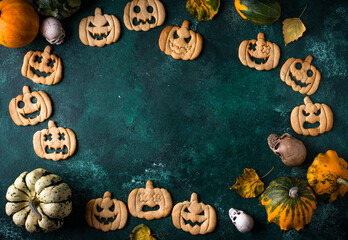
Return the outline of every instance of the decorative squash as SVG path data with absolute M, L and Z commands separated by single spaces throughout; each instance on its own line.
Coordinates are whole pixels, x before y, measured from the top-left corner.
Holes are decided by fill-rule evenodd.
M 315 159 L 309 168 L 308 167 L 307 177 L 309 185 L 312 187 L 318 198 L 321 198 L 330 203 L 343 197 L 347 193 L 348 189 L 348 168 L 347 162 L 343 159 L 338 157 L 337 153 L 333 150 L 329 150 L 324 154 L 320 153 Z
M 268 217 L 268 222 L 272 222 L 278 224 L 282 230 L 286 231 L 292 229 L 298 230 L 302 229 L 305 225 L 310 223 L 313 212 L 316 208 L 316 197 L 311 189 L 305 181 L 297 178 L 289 177 L 279 177 L 271 182 L 270 184 L 260 197 L 260 201 L 261 205 L 265 206 Z
M 207 21 L 212 20 L 215 15 L 217 14 L 220 6 L 220 0 L 187 0 L 186 5 L 186 7 L 187 11 L 199 21 Z
M 60 20 L 70 17 L 73 14 L 77 12 L 80 8 L 81 4 L 81 0 L 33 0 L 34 4 L 37 5 L 39 14 L 42 15 L 49 17 L 50 16 L 54 17 Z
M 276 22 L 280 16 L 281 12 L 281 8 L 278 1 L 276 0 L 235 0 L 235 8 L 242 18 L 254 24 L 262 25 L 269 24 Z
M 18 226 L 23 227 L 30 232 L 38 232 L 42 231 L 47 232 L 53 231 L 58 229 L 63 225 L 65 217 L 69 215 L 72 209 L 72 202 L 70 201 L 71 193 L 69 186 L 65 183 L 63 183 L 60 177 L 41 168 L 39 168 L 30 172 L 23 172 L 7 190 L 6 198 L 8 201 L 5 208 L 7 216 L 12 216 L 14 223 Z
M 27 45 L 34 40 L 39 30 L 39 17 L 34 8 L 27 0 L 4 0 L 0 2 L 0 44 L 10 48 L 15 48 L 22 47 Z

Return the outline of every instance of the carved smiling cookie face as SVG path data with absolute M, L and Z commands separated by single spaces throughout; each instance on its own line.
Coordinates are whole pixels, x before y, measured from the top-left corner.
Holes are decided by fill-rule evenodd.
M 165 54 L 170 55 L 175 59 L 192 60 L 198 57 L 201 51 L 203 43 L 203 39 L 201 35 L 189 29 L 189 21 L 185 20 L 181 27 L 175 26 L 168 26 L 162 30 L 159 40 L 159 47 Z
M 99 8 L 95 8 L 95 16 L 90 16 L 81 20 L 79 27 L 79 35 L 81 42 L 85 45 L 102 47 L 107 44 L 110 44 L 117 41 L 119 39 L 121 31 L 119 20 L 113 15 L 102 14 L 102 10 Z
M 53 121 L 49 121 L 48 125 L 49 129 L 44 129 L 35 133 L 33 139 L 33 143 L 34 149 L 37 155 L 42 158 L 51 159 L 55 161 L 62 160 L 60 159 L 65 159 L 74 154 L 76 147 L 76 137 L 73 131 L 69 129 L 66 129 L 61 127 L 57 127 Z
M 61 81 L 62 77 L 62 72 L 63 66 L 60 58 L 55 55 L 51 54 L 52 47 L 48 45 L 45 47 L 44 52 L 38 51 L 30 51 L 26 54 L 24 58 L 21 72 L 23 76 L 28 78 L 35 82 L 35 83 L 39 83 L 47 85 L 52 85 L 57 83 Z
M 158 0 L 133 0 L 132 2 L 128 2 L 124 10 L 124 23 L 128 30 L 142 31 L 147 31 L 158 26 L 162 25 L 165 19 L 165 10 L 163 4 Z
M 249 40 L 245 40 L 240 44 L 239 49 L 239 58 L 243 65 L 248 66 L 251 68 L 254 68 L 258 70 L 270 70 L 276 68 L 279 62 L 280 54 L 280 50 L 278 46 L 274 43 L 268 42 L 270 41 L 265 41 L 264 33 L 259 33 L 256 41 L 255 39 Z
M 113 231 L 118 229 L 122 229 L 125 225 L 127 221 L 128 215 L 127 207 L 123 202 L 116 199 L 111 199 L 111 193 L 107 191 L 104 194 L 103 198 L 93 199 L 88 202 L 86 206 L 86 212 L 85 217 L 87 222 L 89 226 L 99 229 L 105 232 L 109 231 Z
M 300 59 L 290 58 L 285 62 L 281 69 L 280 76 L 282 81 L 284 81 L 287 85 L 291 86 L 294 91 L 297 91 L 303 94 L 311 95 L 316 92 L 319 85 L 321 79 L 321 75 L 319 71 L 311 64 L 313 57 L 309 55 L 304 61 Z
M 30 92 L 29 87 L 24 85 L 23 90 L 23 95 L 20 95 L 12 99 L 9 105 L 9 109 L 11 117 L 15 124 L 20 126 L 35 125 L 40 122 L 42 122 L 49 118 L 52 112 L 51 100 L 46 93 L 42 91 L 36 92 Z

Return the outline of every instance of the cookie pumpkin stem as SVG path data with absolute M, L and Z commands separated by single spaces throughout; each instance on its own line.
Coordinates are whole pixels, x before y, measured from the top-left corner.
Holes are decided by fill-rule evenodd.
M 153 182 L 150 180 L 148 180 L 146 184 L 146 188 L 149 189 L 154 189 Z
M 95 16 L 100 15 L 102 15 L 102 11 L 101 8 L 97 7 L 95 10 Z
M 188 30 L 190 22 L 187 20 L 185 20 L 182 25 L 181 28 L 187 28 Z
M 44 54 L 49 56 L 52 49 L 53 48 L 49 45 L 47 45 L 44 50 Z
M 292 198 L 296 198 L 298 195 L 299 188 L 297 187 L 292 187 L 289 191 L 289 196 Z
M 36 197 L 34 197 L 29 200 L 29 205 L 30 209 L 37 217 L 40 222 L 42 220 L 42 216 L 37 209 L 38 202 Z
M 305 60 L 306 62 L 311 63 L 311 62 L 313 59 L 314 58 L 310 55 L 308 55 Z
M 308 6 L 308 4 L 306 4 L 302 12 L 298 18 L 300 19 L 303 14 L 306 10 Z
M 198 202 L 198 195 L 196 193 L 192 193 L 191 197 L 190 202 Z
M 23 95 L 27 93 L 31 93 L 30 92 L 29 86 L 23 86 Z
M 264 34 L 265 33 L 258 33 L 257 39 L 260 40 L 258 39 L 263 39 L 264 40 L 265 39 Z
M 339 177 L 337 180 L 338 183 L 341 184 L 342 184 L 348 187 L 348 181 L 344 179 Z
M 49 120 L 48 125 L 49 130 L 51 128 L 56 127 L 56 126 L 53 120 Z
M 111 200 L 111 192 L 107 191 L 106 191 L 103 196 L 103 199 L 110 198 Z
M 309 97 L 307 95 L 304 99 L 304 101 L 305 105 L 309 104 L 313 104 L 313 103 Z

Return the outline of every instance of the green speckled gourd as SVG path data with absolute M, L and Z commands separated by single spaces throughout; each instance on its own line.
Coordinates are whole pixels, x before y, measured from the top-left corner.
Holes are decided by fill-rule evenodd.
M 213 19 L 213 18 L 217 13 L 219 9 L 220 5 L 220 0 L 188 0 L 186 3 L 186 8 L 189 13 L 194 16 L 197 20 L 202 21 L 208 21 Z
M 279 177 L 271 182 L 270 184 L 260 197 L 260 203 L 265 207 L 268 217 L 268 222 L 273 222 L 280 226 L 281 229 L 286 231 L 291 229 L 300 230 L 307 224 L 309 224 L 317 203 L 314 193 L 305 181 L 294 177 Z
M 71 191 L 68 185 L 62 182 L 62 180 L 59 176 L 52 174 L 41 167 L 30 172 L 23 172 L 8 189 L 6 195 L 7 203 L 5 208 L 7 216 L 12 216 L 14 223 L 18 226 L 23 227 L 30 232 L 38 232 L 42 231 L 47 232 L 53 231 L 59 229 L 63 224 L 64 218 L 68 216 L 72 209 L 72 202 L 70 201 Z
M 80 8 L 81 4 L 81 0 L 33 0 L 34 4 L 38 7 L 38 11 L 40 15 L 49 16 L 51 16 L 61 20 L 71 16 L 73 14 L 77 12 Z
M 281 14 L 281 8 L 278 0 L 235 0 L 235 7 L 240 16 L 244 19 L 254 24 L 262 25 L 269 24 L 276 22 L 279 18 Z

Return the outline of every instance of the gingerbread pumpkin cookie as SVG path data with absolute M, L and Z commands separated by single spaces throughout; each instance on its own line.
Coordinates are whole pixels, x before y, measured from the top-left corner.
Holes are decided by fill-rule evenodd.
M 287 85 L 291 86 L 294 91 L 298 91 L 302 94 L 312 95 L 318 88 L 321 78 L 321 74 L 311 63 L 313 57 L 309 55 L 304 61 L 300 59 L 293 58 L 289 58 L 284 64 L 281 69 L 280 76 L 282 81 L 286 83 Z
M 190 22 L 185 20 L 181 27 L 175 26 L 168 26 L 162 30 L 159 40 L 159 47 L 165 54 L 170 55 L 175 59 L 192 60 L 198 57 L 202 49 L 203 39 L 201 35 L 191 30 L 189 30 L 189 26 Z
M 169 192 L 165 189 L 161 188 L 154 188 L 152 181 L 148 180 L 146 184 L 146 188 L 135 189 L 129 194 L 128 201 L 128 207 L 129 211 L 132 216 L 140 218 L 144 218 L 147 220 L 159 219 L 168 216 L 170 213 L 173 205 L 171 196 Z M 159 207 L 159 210 L 147 211 L 143 211 L 143 206 L 147 206 L 151 208 Z
M 306 105 L 301 105 L 294 108 L 291 113 L 291 124 L 294 131 L 299 134 L 305 135 L 316 136 L 323 133 L 327 132 L 331 130 L 333 125 L 333 114 L 330 108 L 326 104 L 322 104 L 316 103 L 314 105 L 308 96 L 303 99 L 305 104 Z M 308 124 L 315 124 L 319 123 L 319 127 L 309 127 L 305 126 L 306 122 Z
M 202 234 L 206 234 L 214 231 L 217 222 L 216 213 L 213 207 L 209 205 L 207 205 L 202 202 L 198 202 L 198 197 L 196 193 L 192 193 L 190 201 L 186 201 L 176 204 L 173 209 L 172 214 L 172 220 L 175 227 L 182 230 L 190 233 L 193 235 Z
M 249 40 L 245 40 L 240 44 L 239 49 L 239 58 L 243 65 L 248 66 L 251 68 L 254 68 L 258 70 L 270 70 L 276 68 L 279 62 L 280 54 L 280 49 L 277 44 L 265 40 L 264 33 L 259 33 L 256 41 L 255 39 Z
M 73 155 L 76 149 L 76 137 L 73 131 L 69 129 L 67 129 L 60 127 L 56 127 L 54 121 L 50 120 L 48 123 L 48 129 L 44 129 L 35 133 L 33 137 L 33 144 L 35 152 L 39 157 L 47 159 L 51 159 L 55 161 L 58 161 L 62 159 L 65 159 Z
M 156 0 L 132 0 L 134 1 L 128 2 L 124 10 L 124 23 L 128 30 L 143 31 L 147 31 L 151 29 L 162 25 L 164 21 L 166 16 L 164 7 L 160 0 Z
M 22 75 L 30 79 L 36 83 L 40 83 L 46 85 L 52 85 L 60 82 L 62 78 L 62 74 L 63 68 L 61 59 L 55 55 L 51 53 L 52 47 L 49 45 L 45 47 L 44 52 L 38 51 L 29 51 L 24 57 L 23 63 L 21 71 Z
M 19 95 L 15 98 L 12 99 L 9 105 L 9 111 L 12 119 L 16 125 L 20 126 L 35 125 L 40 122 L 42 122 L 49 118 L 52 112 L 52 108 L 51 101 L 49 97 L 45 92 L 41 91 L 35 92 L 30 92 L 29 86 L 23 86 L 23 95 Z
M 123 202 L 116 199 L 111 199 L 111 193 L 108 191 L 104 193 L 103 198 L 93 199 L 88 202 L 86 206 L 85 218 L 89 226 L 99 229 L 105 232 L 110 231 L 114 231 L 118 229 L 122 229 L 126 224 L 128 216 L 128 213 L 126 205 Z
M 115 43 L 119 39 L 121 32 L 121 28 L 119 20 L 113 15 L 102 14 L 102 10 L 97 7 L 95 10 L 95 16 L 91 16 L 82 19 L 79 25 L 79 35 L 81 42 L 85 45 L 102 47 L 107 44 Z

